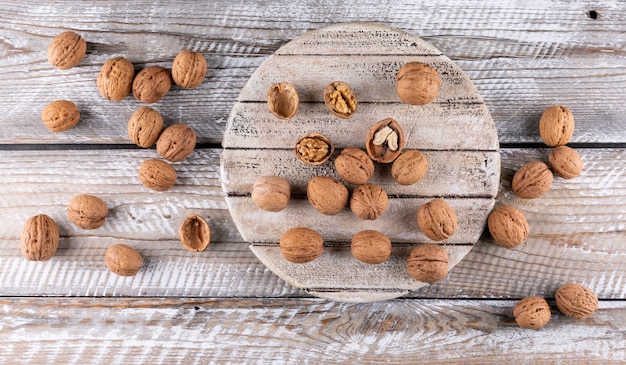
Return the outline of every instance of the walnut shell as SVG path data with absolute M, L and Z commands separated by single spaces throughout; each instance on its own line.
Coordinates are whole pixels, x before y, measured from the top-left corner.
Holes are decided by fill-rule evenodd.
M 374 184 L 365 184 L 356 187 L 353 191 L 350 201 L 350 208 L 354 215 L 362 219 L 369 220 L 375 220 L 385 212 L 388 206 L 388 196 L 384 189 L 378 185 Z
M 70 31 L 66 31 L 56 36 L 49 45 L 47 51 L 47 59 L 56 69 L 65 70 L 71 68 L 79 64 L 86 54 L 87 45 L 85 40 L 81 36 L 74 32 Z
M 80 228 L 87 229 L 95 229 L 100 227 L 104 224 L 108 211 L 107 205 L 99 198 L 95 196 L 86 194 L 82 194 L 74 197 L 69 202 L 67 210 L 69 219 Z
M 151 159 L 143 162 L 140 166 L 138 176 L 143 185 L 153 190 L 160 191 L 165 191 L 174 186 L 176 179 L 176 172 L 172 166 L 164 161 L 156 159 Z
M 392 118 L 388 118 L 374 124 L 370 129 L 366 141 L 366 150 L 370 158 L 376 162 L 385 163 L 391 163 L 399 156 L 406 143 L 403 131 L 399 124 Z M 385 133 L 385 130 L 387 130 L 389 134 Z
M 182 50 L 175 58 L 172 65 L 172 78 L 177 85 L 186 88 L 195 88 L 201 84 L 207 72 L 207 63 L 205 58 L 201 53 L 188 51 L 189 50 Z
M 448 253 L 440 246 L 433 244 L 425 244 L 416 247 L 412 250 L 407 260 L 407 265 L 410 276 L 419 281 L 426 283 L 432 283 L 441 280 L 447 276 L 448 272 Z
M 129 137 L 134 143 L 140 147 L 147 148 L 152 147 L 158 139 L 163 129 L 163 118 L 159 112 L 147 106 L 142 106 L 134 112 L 129 120 L 127 128 Z
M 100 93 L 105 99 L 113 101 L 119 101 L 125 98 L 130 93 L 134 77 L 134 67 L 132 63 L 123 57 L 116 57 L 106 61 L 102 67 L 97 79 L 97 86 Z
M 436 99 L 440 88 L 440 79 L 437 70 L 431 66 L 420 62 L 411 62 L 402 66 L 397 74 L 397 94 L 403 102 L 414 105 L 424 105 L 429 103 Z
M 563 106 L 549 106 L 543 113 L 540 119 L 539 126 L 540 135 L 545 144 L 552 147 L 564 145 L 570 141 L 573 134 L 575 125 L 573 115 L 567 107 Z
M 306 164 L 315 166 L 320 165 L 328 161 L 334 152 L 334 146 L 330 139 L 324 135 L 319 133 L 308 133 L 297 140 L 295 147 L 295 152 L 298 159 Z
M 393 161 L 391 172 L 393 178 L 401 185 L 411 185 L 420 181 L 426 174 L 428 167 L 428 161 L 422 153 L 416 150 L 408 150 L 400 154 L 394 162 Z
M 555 298 L 558 309 L 564 314 L 569 317 L 580 319 L 587 317 L 597 311 L 599 302 L 597 297 L 592 290 L 581 285 L 573 283 L 569 283 L 562 286 L 556 291 Z
M 114 244 L 108 248 L 105 254 L 105 264 L 109 270 L 115 274 L 122 276 L 132 276 L 137 274 L 142 265 L 142 256 L 133 248 L 124 244 Z
M 185 249 L 196 252 L 203 251 L 207 248 L 210 243 L 210 228 L 207 222 L 200 216 L 196 214 L 188 214 L 179 227 L 179 236 L 182 244 Z
M 489 215 L 488 220 L 488 228 L 495 242 L 500 246 L 508 248 L 512 248 L 517 246 L 523 242 L 528 237 L 529 231 L 529 225 L 523 213 L 514 207 L 509 205 L 504 205 L 494 209 Z
M 169 92 L 171 85 L 171 73 L 166 69 L 159 66 L 148 66 L 139 72 L 135 77 L 132 84 L 132 90 L 135 98 L 146 103 L 154 103 L 160 100 Z
M 437 241 L 441 241 L 447 239 L 453 235 L 457 227 L 457 217 L 455 212 L 450 205 L 442 199 L 436 198 L 423 205 L 418 208 L 417 219 L 418 225 L 422 233 L 432 240 Z
M 513 312 L 516 322 L 521 328 L 536 329 L 541 328 L 549 322 L 551 315 L 550 307 L 546 300 L 543 298 L 535 296 L 531 296 L 520 300 L 515 306 Z
M 390 239 L 386 235 L 374 230 L 365 230 L 357 233 L 352 237 L 351 244 L 351 253 L 357 260 L 371 264 L 379 264 L 388 260 L 392 251 L 392 247 Z
M 263 210 L 273 212 L 278 212 L 282 210 L 287 206 L 291 196 L 291 188 L 289 182 L 284 178 L 277 176 L 261 176 L 256 179 L 252 187 L 251 198 L 256 206 Z
M 540 161 L 530 161 L 522 166 L 515 174 L 512 181 L 512 191 L 518 196 L 525 199 L 531 199 L 538 198 L 549 190 L 553 181 L 553 175 L 546 164 Z
M 337 174 L 348 183 L 358 185 L 365 184 L 373 176 L 375 169 L 374 163 L 364 150 L 356 148 L 349 147 L 342 150 L 340 154 L 336 158 L 334 163 Z
M 313 177 L 308 183 L 307 188 L 307 196 L 308 200 L 313 207 L 321 213 L 325 215 L 335 215 L 343 211 L 347 203 L 349 194 L 346 186 L 339 181 L 331 177 L 325 176 Z
M 267 104 L 270 111 L 273 115 L 280 119 L 286 120 L 292 118 L 297 113 L 299 106 L 299 96 L 295 87 L 291 83 L 285 82 L 280 82 L 272 85 L 268 91 L 267 98 Z
M 26 259 L 33 261 L 45 261 L 50 259 L 55 253 L 58 247 L 60 238 L 58 227 L 54 220 L 46 214 L 39 214 L 28 219 L 23 226 L 20 238 L 20 248 Z
M 573 149 L 567 146 L 558 146 L 553 149 L 549 156 L 549 163 L 553 171 L 559 176 L 565 179 L 571 179 L 580 175 L 583 168 L 583 163 L 579 154 Z
M 326 87 L 324 91 L 324 101 L 327 108 L 332 114 L 338 117 L 346 119 L 351 118 L 357 110 L 357 99 L 352 89 L 345 82 L 339 81 L 335 81 Z
M 315 260 L 323 254 L 323 237 L 318 233 L 311 229 L 303 227 L 300 227 L 291 229 L 283 234 L 279 240 L 279 248 L 284 258 L 289 261 L 295 263 L 306 263 Z
M 181 161 L 190 155 L 194 151 L 197 139 L 196 134 L 188 125 L 180 123 L 167 127 L 160 135 L 156 143 L 156 150 L 159 155 L 171 162 L 176 162 Z
M 80 112 L 77 106 L 73 102 L 65 100 L 57 100 L 46 105 L 43 110 L 41 117 L 44 124 L 51 132 L 61 132 L 69 129 L 75 126 L 80 121 Z

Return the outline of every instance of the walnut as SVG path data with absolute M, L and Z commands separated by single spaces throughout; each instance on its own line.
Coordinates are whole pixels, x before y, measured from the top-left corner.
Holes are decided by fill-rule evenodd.
M 58 247 L 60 238 L 58 227 L 54 220 L 46 214 L 39 214 L 28 219 L 24 225 L 20 237 L 20 248 L 26 259 L 33 261 L 45 261 L 50 259 L 55 253 Z
M 154 103 L 160 100 L 169 92 L 171 85 L 171 73 L 166 69 L 159 66 L 148 66 L 139 72 L 135 77 L 132 84 L 132 90 L 135 98 L 146 103 Z
M 49 45 L 47 51 L 47 59 L 56 69 L 65 70 L 71 68 L 79 64 L 86 54 L 87 45 L 85 40 L 81 36 L 74 32 L 70 31 L 66 31 L 56 36 Z
M 113 101 L 119 101 L 125 98 L 130 93 L 134 77 L 134 67 L 131 62 L 123 57 L 116 57 L 106 61 L 101 70 L 97 78 L 97 86 L 100 93 L 105 99 Z
M 285 82 L 273 84 L 270 88 L 267 95 L 267 104 L 271 113 L 278 118 L 284 120 L 292 118 L 297 113 L 299 105 L 299 97 L 296 89 L 291 83 Z
M 512 191 L 518 196 L 525 199 L 531 199 L 538 198 L 549 190 L 553 181 L 553 175 L 546 164 L 540 161 L 530 161 L 522 166 L 515 174 L 512 181 Z
M 153 190 L 160 191 L 165 191 L 174 186 L 176 179 L 176 172 L 173 167 L 164 161 L 156 159 L 151 159 L 143 162 L 140 166 L 138 176 L 143 185 Z
M 188 51 L 189 50 L 184 50 L 178 54 L 174 60 L 172 66 L 172 78 L 177 85 L 186 88 L 195 88 L 201 84 L 207 72 L 207 63 L 205 58 L 201 53 Z
M 320 165 L 328 161 L 334 152 L 334 146 L 329 138 L 319 133 L 308 133 L 300 138 L 296 143 L 295 149 L 296 157 L 301 161 L 307 164 L 315 166 Z
M 388 196 L 384 189 L 378 185 L 374 184 L 366 184 L 355 187 L 350 200 L 350 210 L 359 218 L 367 220 L 374 220 L 376 219 L 385 212 L 388 206 Z
M 132 276 L 137 274 L 142 265 L 142 257 L 136 250 L 129 246 L 124 244 L 114 244 L 108 248 L 105 254 L 105 264 L 110 271 L 117 275 L 124 276 Z
M 555 173 L 559 176 L 565 179 L 571 179 L 580 175 L 583 168 L 583 163 L 579 154 L 573 149 L 567 146 L 558 146 L 553 149 L 549 156 L 549 163 Z
M 365 184 L 373 176 L 375 169 L 374 163 L 364 150 L 356 148 L 349 147 L 342 150 L 335 160 L 335 168 L 339 176 L 349 183 L 357 185 Z
M 163 129 L 163 118 L 159 112 L 147 106 L 142 106 L 134 112 L 129 120 L 127 128 L 129 137 L 134 143 L 140 147 L 147 148 L 152 147 L 157 141 Z
M 535 296 L 531 296 L 520 300 L 515 306 L 513 311 L 516 323 L 522 328 L 535 329 L 541 328 L 549 322 L 551 315 L 550 307 L 546 300 L 543 298 Z
M 447 239 L 453 235 L 457 227 L 457 219 L 455 211 L 442 199 L 436 198 L 423 205 L 418 208 L 417 219 L 418 225 L 422 233 L 432 240 L 437 241 L 441 241 Z
M 391 241 L 386 235 L 374 230 L 365 230 L 357 233 L 352 237 L 351 244 L 351 253 L 357 260 L 371 264 L 379 264 L 386 261 L 390 257 L 392 249 Z
M 422 153 L 416 150 L 408 150 L 399 155 L 397 159 L 393 162 L 391 172 L 393 178 L 401 185 L 411 185 L 420 181 L 426 174 L 428 167 L 428 161 Z
M 346 186 L 339 181 L 331 177 L 325 176 L 318 176 L 313 178 L 308 182 L 307 189 L 307 197 L 311 205 L 322 214 L 327 215 L 335 215 L 341 212 L 345 207 L 347 203 L 349 194 Z
M 200 216 L 196 214 L 189 214 L 182 222 L 179 228 L 179 236 L 182 244 L 185 249 L 196 252 L 203 251 L 207 248 L 210 243 L 210 228 L 207 222 Z
M 437 72 L 432 66 L 418 62 L 411 62 L 402 66 L 397 74 L 397 91 L 398 95 L 403 102 L 414 105 L 424 105 L 430 103 L 437 97 L 440 87 L 440 80 Z
M 544 111 L 540 119 L 539 126 L 540 135 L 545 144 L 552 147 L 564 145 L 570 141 L 573 134 L 575 125 L 573 115 L 567 107 L 563 106 L 551 106 Z
M 257 178 L 252 187 L 251 198 L 256 206 L 263 210 L 273 212 L 278 212 L 282 210 L 287 206 L 291 196 L 291 190 L 290 183 L 284 178 L 277 176 L 262 176 Z
M 197 139 L 195 132 L 187 124 L 179 123 L 167 127 L 160 135 L 156 143 L 156 150 L 159 155 L 171 162 L 177 162 L 181 161 L 190 155 L 194 151 Z
M 74 197 L 69 202 L 67 210 L 69 219 L 80 228 L 87 229 L 95 229 L 100 227 L 104 224 L 108 211 L 107 205 L 99 198 L 95 196 L 86 194 L 82 194 Z
M 303 227 L 297 227 L 286 232 L 279 238 L 279 248 L 284 258 L 289 261 L 295 263 L 306 263 L 315 260 L 323 254 L 323 237 L 318 233 L 311 229 Z
M 572 283 L 561 286 L 556 292 L 555 297 L 557 306 L 560 311 L 567 316 L 572 318 L 581 319 L 589 316 L 598 310 L 598 298 L 590 289 L 578 284 Z
M 41 117 L 44 124 L 51 132 L 61 132 L 69 129 L 75 126 L 80 121 L 80 112 L 77 106 L 73 102 L 65 100 L 57 100 L 46 105 L 43 110 Z
M 345 82 L 339 81 L 335 81 L 326 87 L 324 91 L 324 99 L 327 109 L 335 116 L 346 119 L 351 118 L 357 110 L 357 100 L 355 95 L 351 88 Z
M 448 253 L 440 246 L 433 244 L 425 244 L 416 247 L 412 250 L 407 260 L 407 265 L 410 276 L 419 281 L 426 283 L 432 283 L 441 280 L 447 276 L 449 268 L 448 267 Z
M 392 118 L 388 118 L 374 124 L 370 129 L 369 133 L 366 140 L 366 150 L 371 159 L 377 162 L 386 163 L 392 163 L 400 154 L 405 145 L 405 137 L 402 129 L 398 123 Z
M 514 207 L 509 205 L 503 205 L 493 210 L 488 217 L 488 228 L 495 242 L 502 247 L 511 248 L 515 247 L 522 243 L 528 236 L 529 232 L 529 225 L 523 213 Z

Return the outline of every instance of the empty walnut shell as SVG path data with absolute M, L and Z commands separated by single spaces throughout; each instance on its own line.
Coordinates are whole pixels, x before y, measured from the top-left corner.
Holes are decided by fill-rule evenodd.
M 253 185 L 251 195 L 254 204 L 262 210 L 273 212 L 278 212 L 283 210 L 288 205 L 291 195 L 291 190 L 290 183 L 284 178 L 277 176 L 261 176 L 256 179 Z
M 81 36 L 74 32 L 70 31 L 66 31 L 56 36 L 51 42 L 47 50 L 47 58 L 50 63 L 58 69 L 65 70 L 78 65 L 85 55 L 87 47 L 86 41 Z
M 278 118 L 284 120 L 292 118 L 298 110 L 299 106 L 299 97 L 295 88 L 291 83 L 285 82 L 273 84 L 270 88 L 267 95 L 267 104 L 271 113 Z
M 422 153 L 416 150 L 408 150 L 400 154 L 397 159 L 393 162 L 391 172 L 392 177 L 401 185 L 411 185 L 420 181 L 426 174 L 428 167 L 428 161 Z
M 322 134 L 318 133 L 309 133 L 299 138 L 296 143 L 295 148 L 296 157 L 301 161 L 307 164 L 315 166 L 320 165 L 328 161 L 334 152 L 334 146 L 329 138 Z
M 97 86 L 100 93 L 105 99 L 113 101 L 119 101 L 125 98 L 130 92 L 132 87 L 134 76 L 134 67 L 132 63 L 123 57 L 116 57 L 106 61 L 102 67 L 97 79 Z
M 324 101 L 327 108 L 333 115 L 342 118 L 347 119 L 353 116 L 357 109 L 357 99 L 352 89 L 345 82 L 339 81 L 335 81 L 326 87 L 324 91 Z
M 321 213 L 325 215 L 335 215 L 341 212 L 345 207 L 347 203 L 349 194 L 345 185 L 339 181 L 329 176 L 318 176 L 313 178 L 308 182 L 307 189 L 307 196 L 308 200 L 313 207 Z
M 67 210 L 69 219 L 80 228 L 87 229 L 95 229 L 100 227 L 104 224 L 108 211 L 107 205 L 99 198 L 95 196 L 86 194 L 82 194 L 74 197 L 69 202 Z
M 529 235 L 529 225 L 523 213 L 514 207 L 509 205 L 504 205 L 494 209 L 488 216 L 488 228 L 495 242 L 500 246 L 508 248 L 512 248 L 521 244 Z
M 513 312 L 516 322 L 521 328 L 536 329 L 541 328 L 549 322 L 551 315 L 550 307 L 546 300 L 543 298 L 535 296 L 531 296 L 520 300 L 515 306 Z
M 564 314 L 569 317 L 580 319 L 587 317 L 598 310 L 598 299 L 593 291 L 579 284 L 571 283 L 562 286 L 556 291 L 555 298 L 558 309 Z
M 440 88 L 440 79 L 437 71 L 432 66 L 418 62 L 411 62 L 402 66 L 397 74 L 397 91 L 398 95 L 403 102 L 414 105 L 424 105 L 429 103 L 436 99 Z
M 61 132 L 69 129 L 75 126 L 80 121 L 80 112 L 77 106 L 73 102 L 66 100 L 57 100 L 46 105 L 43 110 L 41 117 L 44 124 L 51 132 Z
M 388 260 L 392 251 L 392 245 L 390 240 L 386 235 L 374 230 L 365 230 L 357 233 L 352 237 L 351 244 L 351 253 L 357 260 L 371 264 L 379 264 Z
M 418 208 L 417 219 L 418 225 L 422 233 L 432 240 L 437 241 L 441 241 L 447 239 L 453 235 L 457 227 L 457 217 L 455 211 L 442 199 L 436 198 L 423 205 Z
M 156 159 L 151 159 L 143 162 L 140 166 L 138 176 L 143 185 L 153 190 L 160 191 L 165 191 L 174 186 L 176 179 L 176 171 L 171 165 L 164 161 Z
M 279 238 L 279 248 L 284 258 L 289 261 L 295 263 L 305 263 L 313 261 L 323 254 L 323 237 L 317 232 L 311 229 L 303 227 L 297 227 L 286 232 Z
M 46 214 L 39 214 L 28 219 L 24 225 L 20 237 L 20 248 L 26 259 L 33 261 L 45 261 L 50 259 L 55 253 L 58 247 L 60 238 L 58 227 L 54 220 Z
M 181 161 L 190 155 L 194 151 L 197 139 L 196 133 L 187 124 L 179 123 L 167 127 L 160 135 L 156 143 L 156 150 L 159 155 L 171 162 L 176 162 Z
M 170 90 L 172 81 L 170 71 L 160 66 L 148 66 L 140 71 L 135 77 L 132 84 L 132 90 L 135 98 L 146 103 L 154 103 L 162 99 Z
M 133 248 L 124 244 L 114 244 L 108 248 L 105 254 L 105 264 L 110 271 L 117 275 L 124 276 L 132 276 L 137 274 L 142 266 L 143 260 L 141 255 Z
M 201 84 L 207 72 L 207 63 L 205 58 L 201 53 L 188 51 L 189 50 L 182 50 L 175 58 L 172 65 L 172 78 L 177 85 L 186 88 L 195 88 Z
M 553 181 L 553 175 L 552 173 L 546 164 L 540 161 L 530 161 L 519 168 L 519 169 L 515 174 L 512 181 L 512 191 L 518 196 L 525 199 L 531 199 L 538 198 L 549 190 Z
M 339 176 L 344 179 L 348 183 L 358 185 L 365 184 L 373 176 L 375 169 L 374 163 L 364 150 L 356 148 L 349 147 L 342 150 L 335 160 L 335 168 Z
M 549 163 L 555 174 L 565 179 L 571 179 L 580 175 L 583 168 L 583 163 L 579 154 L 573 149 L 567 146 L 558 146 L 553 149 L 549 156 Z
M 143 106 L 135 111 L 129 120 L 127 128 L 129 137 L 134 143 L 140 147 L 147 148 L 152 147 L 157 141 L 163 129 L 163 118 L 159 112 L 147 106 Z
M 362 219 L 369 220 L 375 220 L 385 212 L 388 206 L 388 196 L 384 189 L 378 185 L 374 184 L 366 184 L 355 187 L 350 200 L 350 208 L 354 215 Z
M 441 280 L 447 276 L 448 272 L 448 253 L 440 246 L 433 244 L 425 244 L 416 247 L 412 250 L 407 260 L 407 265 L 410 276 L 419 281 L 426 283 L 432 283 Z
M 196 214 L 189 214 L 180 225 L 179 230 L 179 236 L 182 244 L 185 249 L 196 252 L 204 251 L 210 243 L 210 228 L 207 222 L 200 216 Z
M 540 119 L 539 126 L 540 135 L 545 144 L 551 147 L 565 145 L 571 140 L 574 130 L 575 125 L 573 115 L 567 107 L 563 106 L 549 106 L 543 113 Z
M 406 143 L 403 131 L 397 121 L 392 118 L 388 118 L 378 122 L 371 127 L 366 140 L 366 150 L 370 158 L 376 162 L 385 163 L 391 163 L 400 155 Z

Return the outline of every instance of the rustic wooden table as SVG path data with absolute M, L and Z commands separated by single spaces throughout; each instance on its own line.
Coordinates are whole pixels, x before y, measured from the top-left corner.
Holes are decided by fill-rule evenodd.
M 470 2 L 457 0 L 402 4 L 393 1 L 217 2 L 40 1 L 33 5 L 7 0 L 0 4 L 0 309 L 1 354 L 3 363 L 113 364 L 296 363 L 599 363 L 626 363 L 626 102 L 626 5 L 619 1 L 527 1 L 508 6 L 499 1 Z M 502 157 L 499 203 L 514 203 L 528 216 L 532 234 L 524 245 L 512 250 L 500 248 L 486 234 L 444 280 L 393 300 L 364 304 L 347 304 L 317 298 L 284 282 L 258 261 L 240 236 L 227 209 L 219 174 L 221 146 L 226 120 L 245 82 L 263 61 L 285 43 L 309 31 L 338 22 L 373 22 L 405 30 L 431 43 L 461 67 L 474 82 L 490 110 L 498 132 Z M 131 97 L 117 103 L 105 101 L 99 95 L 94 81 L 103 63 L 112 56 L 125 55 L 138 69 L 146 65 L 169 66 L 182 48 L 204 53 L 210 72 L 198 90 L 175 88 L 153 107 L 163 114 L 166 124 L 187 123 L 198 133 L 198 147 L 188 159 L 175 165 L 178 175 L 177 186 L 165 193 L 149 191 L 135 177 L 141 161 L 157 156 L 155 149 L 137 149 L 127 138 L 126 125 L 131 113 L 142 104 Z M 538 119 L 545 107 L 556 104 L 568 105 L 575 115 L 576 128 L 571 145 L 579 151 L 585 163 L 583 174 L 574 180 L 555 179 L 552 190 L 538 200 L 521 200 L 510 193 L 511 176 L 526 160 L 547 159 L 548 152 L 538 136 Z M 62 238 L 56 255 L 48 262 L 28 262 L 19 250 L 19 234 L 28 216 L 45 212 L 59 223 Z M 600 310 L 586 320 L 573 320 L 557 312 L 553 299 L 556 288 L 568 282 L 578 282 L 593 289 L 600 298 Z M 72 29 L 88 40 L 87 55 L 80 65 L 65 72 L 54 69 L 46 60 L 46 48 L 54 35 Z M 104 227 L 91 231 L 80 230 L 68 221 L 65 211 L 70 198 L 82 192 L 100 196 L 111 209 Z M 516 327 L 511 310 L 518 299 L 532 294 L 547 297 L 553 308 L 551 323 L 539 331 Z M 213 241 L 206 252 L 194 253 L 184 250 L 177 238 L 178 225 L 188 213 L 198 213 L 210 221 Z M 104 250 L 113 243 L 131 244 L 144 256 L 144 266 L 135 277 L 115 277 L 103 265 Z M 43 106 L 56 99 L 72 100 L 81 108 L 82 120 L 74 129 L 59 133 L 48 132 L 39 118 Z

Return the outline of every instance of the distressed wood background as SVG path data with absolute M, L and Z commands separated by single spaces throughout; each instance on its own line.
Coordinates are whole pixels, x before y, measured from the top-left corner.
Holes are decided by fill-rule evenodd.
M 424 363 L 626 363 L 626 67 L 626 5 L 620 1 L 527 1 L 508 4 L 497 1 L 472 2 L 461 0 L 409 2 L 351 0 L 343 2 L 321 0 L 298 2 L 260 1 L 201 2 L 43 1 L 31 4 L 9 0 L 0 3 L 0 333 L 3 363 L 149 363 L 153 364 L 258 363 Z M 262 62 L 284 44 L 310 30 L 336 23 L 356 21 L 374 22 L 402 29 L 426 40 L 459 65 L 475 83 L 494 119 L 501 147 L 501 176 L 498 203 L 513 203 L 526 213 L 532 229 L 528 242 L 511 251 L 499 247 L 486 234 L 444 280 L 390 301 L 366 304 L 343 304 L 316 298 L 283 282 L 256 259 L 236 229 L 226 205 L 219 168 L 225 122 L 244 84 Z M 125 127 L 132 112 L 142 104 L 130 97 L 118 103 L 103 101 L 94 84 L 101 65 L 112 56 L 124 55 L 139 69 L 148 64 L 168 67 L 182 48 L 204 53 L 210 72 L 198 90 L 174 89 L 153 107 L 163 114 L 166 124 L 187 123 L 199 134 L 196 152 L 177 165 L 178 184 L 166 194 L 146 190 L 136 178 L 138 165 L 145 159 L 157 156 L 155 149 L 138 149 L 129 142 Z M 567 104 L 575 114 L 576 126 L 572 143 L 586 163 L 583 175 L 573 180 L 556 179 L 551 191 L 538 200 L 524 201 L 510 194 L 511 175 L 526 161 L 546 158 L 550 151 L 539 142 L 538 119 L 545 106 Z M 19 233 L 26 218 L 37 213 L 48 213 L 59 223 L 62 237 L 58 253 L 46 263 L 26 262 L 19 250 Z M 587 320 L 576 321 L 559 314 L 552 299 L 557 286 L 574 281 L 592 288 L 601 299 L 600 310 Z M 50 39 L 64 30 L 75 30 L 88 41 L 87 57 L 74 69 L 59 71 L 48 65 L 45 55 Z M 111 209 L 104 227 L 93 231 L 79 230 L 64 215 L 68 201 L 78 193 L 98 194 Z M 511 311 L 517 299 L 530 295 L 546 296 L 553 307 L 552 321 L 540 331 L 523 330 L 514 325 Z M 211 224 L 213 244 L 203 253 L 186 252 L 177 240 L 178 224 L 190 212 L 205 216 Z M 124 278 L 108 273 L 103 262 L 104 250 L 113 243 L 130 243 L 144 256 L 144 266 L 137 276 Z M 65 98 L 76 102 L 82 113 L 82 121 L 68 132 L 50 133 L 40 121 L 41 110 L 49 101 Z

